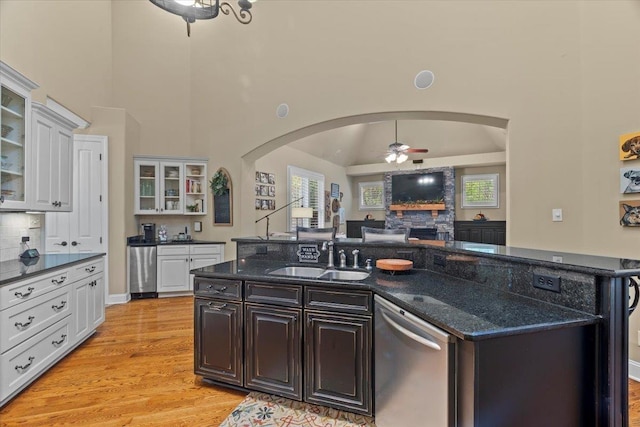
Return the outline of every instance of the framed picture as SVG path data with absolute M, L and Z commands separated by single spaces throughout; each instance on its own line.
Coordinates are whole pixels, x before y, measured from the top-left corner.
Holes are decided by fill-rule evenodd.
M 269 173 L 268 176 L 268 183 L 272 185 L 275 185 L 275 174 L 271 173 Z
M 260 210 L 261 208 L 261 199 L 255 199 L 255 208 L 256 210 Z
M 640 164 L 636 167 L 620 168 L 620 192 L 625 194 L 634 193 L 640 193 Z
M 268 186 L 264 185 L 260 185 L 260 196 L 268 196 Z
M 268 210 L 269 208 L 269 200 L 265 199 L 261 199 L 261 209 L 264 210 Z
M 255 185 L 255 196 L 260 196 L 260 187 L 262 186 L 258 185 Z
M 268 174 L 264 172 L 260 172 L 260 182 L 264 184 L 267 184 L 268 182 Z
M 256 171 L 255 174 L 255 182 L 260 182 L 260 172 Z
M 269 197 L 275 197 L 275 186 L 269 186 L 268 189 L 268 193 Z
M 339 185 L 340 184 L 332 183 L 331 184 L 331 197 L 333 198 L 337 198 L 340 196 Z
M 626 134 L 619 136 L 619 148 L 620 160 L 626 161 L 627 160 L 635 160 L 640 158 L 640 132 L 636 132 L 634 133 Z
M 627 200 L 619 202 L 620 212 L 620 225 L 627 227 L 640 227 L 640 200 Z

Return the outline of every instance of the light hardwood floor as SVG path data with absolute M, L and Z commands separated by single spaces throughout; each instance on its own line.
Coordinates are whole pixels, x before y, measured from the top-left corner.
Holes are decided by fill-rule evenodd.
M 85 426 L 217 426 L 244 397 L 244 393 L 206 385 L 193 372 L 193 297 L 181 297 L 132 301 L 128 304 L 107 307 L 106 320 L 96 334 L 0 410 L 0 426 L 47 426 L 72 424 Z M 640 427 L 640 383 L 630 381 L 630 401 L 631 427 Z

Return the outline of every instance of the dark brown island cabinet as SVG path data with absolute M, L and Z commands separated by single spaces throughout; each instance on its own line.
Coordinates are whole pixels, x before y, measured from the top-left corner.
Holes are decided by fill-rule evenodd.
M 345 289 L 335 290 L 297 285 L 196 277 L 194 285 L 195 298 L 195 373 L 204 377 L 206 381 L 242 389 L 259 391 L 372 416 L 371 375 L 372 341 L 371 292 Z

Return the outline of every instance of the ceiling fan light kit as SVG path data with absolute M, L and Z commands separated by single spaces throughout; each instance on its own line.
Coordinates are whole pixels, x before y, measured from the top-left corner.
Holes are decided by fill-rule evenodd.
M 429 149 L 412 149 L 409 145 L 403 144 L 398 142 L 397 131 L 397 119 L 395 122 L 395 142 L 389 145 L 387 153 L 385 160 L 387 163 L 391 163 L 395 161 L 398 165 L 404 162 L 408 159 L 407 153 L 427 153 Z

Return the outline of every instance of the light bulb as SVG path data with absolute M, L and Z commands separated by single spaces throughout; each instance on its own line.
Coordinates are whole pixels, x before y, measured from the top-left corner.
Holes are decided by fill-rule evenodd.
M 390 163 L 396 160 L 396 155 L 395 153 L 391 153 L 384 159 L 389 163 Z
M 403 154 L 398 155 L 396 160 L 398 164 L 399 163 L 402 163 L 408 159 L 408 156 L 406 154 L 402 153 Z

